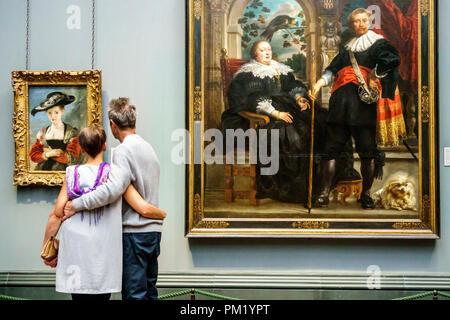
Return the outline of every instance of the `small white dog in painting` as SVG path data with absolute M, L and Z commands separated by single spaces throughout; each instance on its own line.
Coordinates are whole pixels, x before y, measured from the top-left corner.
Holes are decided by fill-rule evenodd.
M 408 209 L 413 210 L 417 210 L 417 204 L 415 183 L 412 177 L 405 172 L 401 171 L 390 176 L 386 183 L 384 187 L 374 193 L 373 196 L 376 204 L 380 205 L 386 209 L 391 209 L 404 210 Z

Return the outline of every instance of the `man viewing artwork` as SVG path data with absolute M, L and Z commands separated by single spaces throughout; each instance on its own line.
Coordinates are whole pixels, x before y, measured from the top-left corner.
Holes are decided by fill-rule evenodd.
M 136 107 L 130 103 L 128 98 L 111 99 L 108 110 L 109 121 L 112 133 L 121 143 L 115 150 L 112 163 L 121 168 L 121 176 L 112 177 L 103 185 L 91 192 L 66 204 L 64 212 L 64 220 L 79 211 L 93 209 L 112 202 L 123 194 L 130 183 L 134 186 L 139 194 L 154 207 L 151 213 L 145 216 L 138 213 L 124 200 L 122 209 L 123 231 L 123 265 L 122 298 L 126 300 L 156 300 L 158 295 L 156 285 L 158 270 L 158 258 L 160 251 L 160 244 L 163 220 L 166 215 L 165 211 L 158 208 L 159 166 L 159 161 L 151 145 L 140 136 L 136 134 Z

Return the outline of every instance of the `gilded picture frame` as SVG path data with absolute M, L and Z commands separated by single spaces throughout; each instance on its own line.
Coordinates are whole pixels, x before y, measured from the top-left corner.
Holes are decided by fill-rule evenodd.
M 302 0 L 286 1 L 303 11 L 295 18 L 304 20 L 305 24 L 298 23 L 291 33 L 303 27 L 303 31 L 299 32 L 300 45 L 305 38 L 303 81 L 308 88 L 320 77 L 325 65 L 324 59 L 332 60 L 338 53 L 325 50 L 320 37 L 326 35 L 326 23 L 339 16 L 339 22 L 344 21 L 343 9 L 349 11 L 362 4 L 376 5 L 374 10 L 387 17 L 387 13 L 382 5 L 390 4 L 407 19 L 414 14 L 416 35 L 412 42 L 417 53 L 417 63 L 412 65 L 412 69 L 417 71 L 417 79 L 404 78 L 405 83 L 413 83 L 415 88 L 403 90 L 402 106 L 408 131 L 408 139 L 396 146 L 382 148 L 387 156 L 387 176 L 377 185 L 380 190 L 397 171 L 404 168 L 414 176 L 417 205 L 413 210 L 384 209 L 381 205 L 374 210 L 352 209 L 359 207 L 355 200 L 350 206 L 344 202 L 331 205 L 328 209 L 314 208 L 309 210 L 301 205 L 286 204 L 265 200 L 257 201 L 258 205 L 251 205 L 248 191 L 235 191 L 232 186 L 237 184 L 237 176 L 247 176 L 250 185 L 257 183 L 251 167 L 245 169 L 227 168 L 226 162 L 214 166 L 208 163 L 205 150 L 211 143 L 211 133 L 205 134 L 208 129 L 220 129 L 220 116 L 227 108 L 223 59 L 248 60 L 243 48 L 258 38 L 269 24 L 268 19 L 275 10 L 274 0 L 187 0 L 186 8 L 186 129 L 189 133 L 186 144 L 188 151 L 186 155 L 186 194 L 185 235 L 189 238 L 249 238 L 256 237 L 279 238 L 379 238 L 402 239 L 438 239 L 440 234 L 439 219 L 439 177 L 437 51 L 437 0 L 327 0 L 318 1 Z M 322 89 L 321 102 L 327 102 L 331 94 Z M 408 90 L 415 93 L 408 102 Z M 252 120 L 264 124 L 264 117 Z M 272 41 L 272 52 L 276 53 L 277 49 Z M 404 109 L 411 103 L 412 112 Z M 231 196 L 226 191 L 231 185 Z M 291 35 L 284 35 L 284 39 L 290 39 Z M 376 16 L 370 23 L 376 24 Z M 302 77 L 300 71 L 296 75 Z
M 102 125 L 102 106 L 101 71 L 96 70 L 68 71 L 57 70 L 53 71 L 12 71 L 12 84 L 14 91 L 14 110 L 12 122 L 12 130 L 15 146 L 15 162 L 13 174 L 13 184 L 17 186 L 62 186 L 65 174 L 65 167 L 72 164 L 85 163 L 85 159 L 78 144 L 77 135 L 82 128 L 91 124 Z M 52 121 L 50 113 L 51 110 L 56 110 L 58 114 Z M 56 154 L 43 152 L 51 149 L 56 149 Z M 58 130 L 53 130 L 53 122 Z

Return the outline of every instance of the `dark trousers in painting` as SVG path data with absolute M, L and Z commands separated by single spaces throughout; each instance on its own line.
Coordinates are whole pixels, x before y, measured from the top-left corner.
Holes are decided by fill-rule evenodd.
M 348 142 L 351 141 L 351 136 L 355 141 L 355 148 L 361 159 L 368 159 L 375 158 L 377 153 L 376 134 L 376 126 L 352 126 L 329 123 L 327 127 L 327 136 L 325 148 L 325 153 L 329 159 L 338 159 L 341 154 L 345 151 L 347 151 Z
M 157 300 L 158 294 L 156 285 L 158 273 L 158 263 L 157 259 L 160 253 L 161 232 L 145 232 L 143 233 L 123 233 L 123 268 L 122 291 L 122 300 Z

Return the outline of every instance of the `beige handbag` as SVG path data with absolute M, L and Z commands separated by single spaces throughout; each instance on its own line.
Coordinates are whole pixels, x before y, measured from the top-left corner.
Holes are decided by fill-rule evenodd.
M 41 253 L 41 257 L 45 260 L 50 261 L 57 257 L 58 253 L 59 241 L 55 236 L 51 236 L 47 241 L 44 246 Z

